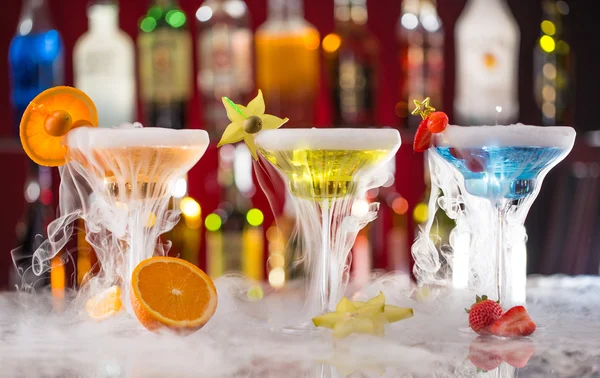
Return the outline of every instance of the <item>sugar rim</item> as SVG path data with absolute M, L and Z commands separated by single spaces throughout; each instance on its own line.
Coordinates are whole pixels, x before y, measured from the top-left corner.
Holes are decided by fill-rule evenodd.
M 330 128 L 302 128 L 297 129 L 288 129 L 266 130 L 260 132 L 255 139 L 257 145 L 261 148 L 268 150 L 319 149 L 342 150 L 388 150 L 396 152 L 400 146 L 401 142 L 400 134 L 397 130 L 389 128 L 370 129 L 364 128 L 338 128 L 334 129 Z
M 207 148 L 210 143 L 208 133 L 204 130 L 195 129 L 193 130 L 179 130 L 164 128 L 101 128 L 82 127 L 71 130 L 67 135 L 67 145 L 72 148 L 81 147 L 85 146 L 89 148 L 122 148 L 152 146 L 153 147 L 198 147 Z
M 434 135 L 435 144 L 439 146 L 449 146 L 459 148 L 478 148 L 484 146 L 515 147 L 526 147 L 530 146 L 539 147 L 554 147 L 568 149 L 570 150 L 574 144 L 576 133 L 572 127 L 564 126 L 535 126 L 520 124 L 514 124 L 505 126 L 458 126 L 452 125 L 448 126 L 444 132 Z

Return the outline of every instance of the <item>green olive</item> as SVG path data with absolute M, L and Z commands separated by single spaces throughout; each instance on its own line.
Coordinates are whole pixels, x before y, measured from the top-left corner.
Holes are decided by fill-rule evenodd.
M 259 132 L 262 128 L 262 121 L 260 117 L 256 116 L 250 116 L 244 121 L 243 126 L 244 131 L 249 134 L 254 134 Z

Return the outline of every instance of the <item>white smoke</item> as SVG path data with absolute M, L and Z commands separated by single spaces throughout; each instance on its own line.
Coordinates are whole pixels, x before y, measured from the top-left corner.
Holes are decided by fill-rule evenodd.
M 60 178 L 58 218 L 48 225 L 48 237 L 32 255 L 32 270 L 38 276 L 50 270 L 50 260 L 61 251 L 69 253 L 65 248 L 74 231 L 74 224 L 79 219 L 84 219 L 86 239 L 93 248 L 98 260 L 100 269 L 79 293 L 83 299 L 117 283 L 122 287 L 124 305 L 129 306 L 129 284 L 132 271 L 139 262 L 154 255 L 165 255 L 170 247 L 170 243 L 158 243 L 158 236 L 174 228 L 179 219 L 180 209 L 169 209 L 171 187 L 176 179 L 180 178 L 200 159 L 208 144 L 198 143 L 198 134 L 193 134 L 196 138 L 175 134 L 173 130 L 145 129 L 139 123 L 122 125 L 114 129 L 95 129 L 81 128 L 72 130 L 68 135 L 68 150 L 67 163 L 59 168 Z M 21 288 L 28 288 L 28 282 L 24 281 Z M 176 146 L 186 150 L 173 150 Z
M 53 311 L 49 295 L 40 292 L 35 296 L 24 293 L 0 295 L 0 377 L 62 377 L 69 376 L 102 377 L 203 377 L 262 378 L 266 377 L 339 378 L 343 377 L 360 378 L 443 378 L 492 377 L 499 378 L 552 377 L 561 378 L 598 376 L 600 363 L 600 280 L 596 277 L 536 277 L 529 280 L 528 310 L 539 327 L 529 339 L 515 341 L 501 339 L 482 345 L 476 334 L 467 331 L 467 318 L 458 298 L 441 295 L 434 299 L 422 294 L 403 277 L 389 274 L 375 279 L 355 296 L 356 300 L 364 300 L 383 290 L 389 304 L 414 307 L 414 317 L 386 326 L 386 335 L 382 338 L 365 335 L 353 335 L 346 339 L 334 342 L 330 330 L 299 336 L 267 331 L 270 324 L 248 316 L 240 308 L 240 300 L 230 293 L 237 293 L 242 281 L 236 278 L 222 278 L 215 281 L 220 300 L 217 312 L 205 327 L 190 336 L 182 337 L 167 333 L 152 334 L 126 313 L 99 323 L 90 320 L 76 308 L 67 307 L 64 312 Z M 503 361 L 498 368 L 479 374 L 470 357 L 473 353 L 500 355 L 531 350 L 532 344 L 535 352 L 524 368 L 517 369 Z M 273 293 L 271 300 L 280 299 L 289 303 L 302 301 L 292 292 Z M 284 308 L 270 307 L 272 320 L 281 323 L 288 314 Z
M 496 254 L 499 234 L 504 244 L 500 264 L 503 274 L 500 278 L 502 285 L 505 305 L 523 304 L 525 300 L 526 268 L 526 243 L 527 237 L 524 224 L 528 212 L 539 193 L 544 178 L 551 168 L 560 162 L 567 154 L 568 149 L 545 166 L 544 156 L 532 156 L 533 160 L 520 162 L 520 167 L 540 167 L 540 171 L 534 181 L 528 182 L 528 195 L 515 200 L 507 200 L 503 199 L 510 189 L 506 182 L 515 182 L 525 168 L 498 172 L 504 183 L 498 184 L 493 174 L 485 174 L 485 179 L 479 181 L 490 182 L 488 188 L 471 188 L 471 190 L 487 190 L 489 198 L 474 195 L 469 192 L 465 179 L 458 169 L 435 152 L 430 150 L 427 156 L 431 180 L 431 192 L 429 202 L 429 217 L 427 222 L 421 229 L 412 247 L 412 255 L 415 262 L 414 273 L 420 285 L 465 290 L 472 294 L 487 295 L 495 300 L 497 295 L 497 281 L 498 263 Z M 434 226 L 438 209 L 444 211 L 456 224 L 455 228 L 450 232 L 448 240 L 443 240 L 436 233 Z M 500 212 L 498 208 L 503 208 L 507 212 Z

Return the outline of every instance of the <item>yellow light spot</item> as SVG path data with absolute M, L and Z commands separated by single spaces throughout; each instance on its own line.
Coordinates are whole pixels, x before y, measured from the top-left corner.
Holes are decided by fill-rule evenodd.
M 413 217 L 416 223 L 420 224 L 424 222 L 428 219 L 428 208 L 427 204 L 423 203 L 419 203 L 415 208 L 413 213 Z
M 218 214 L 212 213 L 207 216 L 205 220 L 205 226 L 207 230 L 211 231 L 215 231 L 219 230 L 222 224 L 222 220 Z
M 254 286 L 250 287 L 247 293 L 247 296 L 249 300 L 254 301 L 258 301 L 262 299 L 264 294 L 263 295 L 263 290 L 258 286 Z
M 184 197 L 180 203 L 180 209 L 186 218 L 199 218 L 201 214 L 201 208 L 198 202 L 193 199 L 194 198 L 188 197 Z
M 541 24 L 541 29 L 543 32 L 544 33 L 550 36 L 554 35 L 556 32 L 556 27 L 554 23 L 548 20 L 544 20 Z
M 340 36 L 334 33 L 330 33 L 323 39 L 322 46 L 323 50 L 328 53 L 332 53 L 338 50 L 341 45 L 341 40 Z
M 497 63 L 497 60 L 494 54 L 490 53 L 485 53 L 483 58 L 484 60 L 484 66 L 489 69 L 494 69 Z
M 127 204 L 119 201 L 115 201 L 115 204 L 116 208 L 126 210 L 124 211 L 128 211 L 128 208 Z
M 548 53 L 553 52 L 555 49 L 555 40 L 551 37 L 547 35 L 545 35 L 541 37 L 539 42 L 542 49 L 544 51 Z
M 269 273 L 268 280 L 270 285 L 274 288 L 281 288 L 284 286 L 285 282 L 285 272 L 283 268 L 279 267 L 272 269 Z
M 259 209 L 253 208 L 248 211 L 246 215 L 246 218 L 249 224 L 253 226 L 259 226 L 263 223 L 264 219 L 264 215 L 263 214 Z
M 394 212 L 400 215 L 401 215 L 405 214 L 408 210 L 409 206 L 408 202 L 405 198 L 401 197 L 396 197 L 392 203 L 392 208 Z
M 146 225 L 147 228 L 150 228 L 154 226 L 156 222 L 157 218 L 155 214 L 152 212 L 150 212 Z
M 59 254 L 52 258 L 50 262 L 51 268 L 50 272 L 51 292 L 54 297 L 64 298 L 65 282 L 65 267 L 63 262 Z

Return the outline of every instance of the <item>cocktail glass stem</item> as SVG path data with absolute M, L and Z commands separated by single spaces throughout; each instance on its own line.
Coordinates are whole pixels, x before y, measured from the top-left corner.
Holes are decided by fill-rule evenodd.
M 332 278 L 331 273 L 332 266 L 331 265 L 330 239 L 331 235 L 330 224 L 330 201 L 327 199 L 323 199 L 321 203 L 321 251 L 319 259 L 320 263 L 317 271 L 320 275 L 319 279 L 320 291 L 319 295 L 320 303 L 318 303 L 318 311 L 325 311 L 331 308 L 331 287 L 330 282 Z
M 506 227 L 507 215 L 510 203 L 507 199 L 502 199 L 497 201 L 495 206 L 496 214 L 496 233 L 495 237 L 496 261 L 496 289 L 497 299 L 503 305 L 506 301 L 506 293 L 507 289 L 506 274 L 506 269 L 505 265 L 506 261 L 505 239 L 504 239 Z

